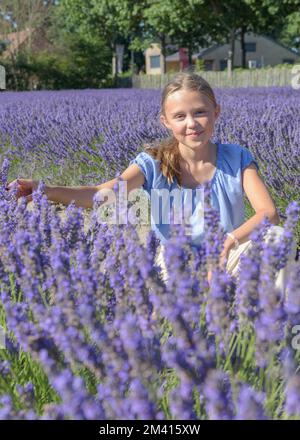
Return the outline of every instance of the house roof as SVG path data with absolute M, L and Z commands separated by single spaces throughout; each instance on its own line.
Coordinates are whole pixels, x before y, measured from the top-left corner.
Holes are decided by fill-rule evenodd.
M 249 32 L 248 34 L 252 34 L 250 35 L 253 36 L 266 39 L 270 41 L 274 44 L 278 46 L 283 48 L 291 53 L 295 56 L 300 55 L 300 54 L 298 51 L 292 50 L 289 48 L 278 42 L 272 38 L 268 36 L 261 34 L 254 34 Z M 229 44 L 227 43 L 223 44 L 221 44 L 215 45 L 207 49 L 202 55 L 206 55 L 208 53 L 213 51 L 218 48 Z
M 192 55 L 192 59 L 195 60 L 200 58 L 205 55 L 206 55 L 223 46 L 224 46 L 229 43 L 224 43 L 226 44 L 216 44 L 210 47 L 201 49 L 199 52 L 195 53 Z M 279 46 L 285 49 L 294 55 L 299 56 L 300 54 L 300 53 L 287 47 L 273 39 L 272 38 L 265 35 L 260 34 L 256 37 L 261 37 L 266 39 Z M 178 61 L 179 63 L 180 59 L 179 56 L 179 52 L 175 52 L 175 53 L 171 55 L 166 57 L 166 62 Z
M 276 44 L 281 47 L 285 49 L 295 55 L 300 55 L 299 51 L 295 49 L 293 50 L 279 42 L 270 37 L 265 35 L 260 35 L 266 39 L 270 40 L 271 41 L 275 44 Z
M 6 49 L 3 53 L 4 56 L 12 53 L 16 52 L 21 45 L 27 40 L 32 33 L 34 29 L 30 28 L 26 28 L 28 29 L 18 32 L 16 32 L 5 34 L 0 35 L 0 42 L 8 43 Z

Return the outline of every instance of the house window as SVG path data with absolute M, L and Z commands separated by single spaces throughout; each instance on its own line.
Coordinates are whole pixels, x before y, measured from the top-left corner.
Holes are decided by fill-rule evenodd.
M 245 51 L 248 52 L 256 52 L 256 43 L 252 42 L 247 42 L 249 43 L 245 43 Z
M 158 56 L 150 56 L 150 68 L 160 68 L 160 55 L 156 55 Z
M 204 60 L 204 70 L 207 71 L 212 71 L 213 69 L 213 60 Z
M 283 59 L 283 63 L 286 64 L 294 64 L 294 60 L 289 58 L 285 58 L 287 59 Z
M 220 70 L 222 71 L 226 69 L 227 67 L 227 60 L 225 59 L 221 59 L 219 63 L 220 63 Z

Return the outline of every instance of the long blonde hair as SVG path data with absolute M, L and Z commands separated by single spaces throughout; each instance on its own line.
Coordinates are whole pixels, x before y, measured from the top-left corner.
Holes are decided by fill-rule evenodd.
M 171 137 L 164 140 L 155 146 L 151 145 L 145 145 L 144 147 L 145 151 L 155 159 L 160 161 L 160 167 L 162 174 L 166 177 L 169 184 L 173 183 L 175 177 L 179 185 L 182 185 L 182 181 L 180 167 L 180 156 L 178 146 L 178 142 L 174 136 Z M 174 76 L 172 80 L 165 86 L 162 93 L 160 114 L 165 116 L 165 102 L 169 95 L 179 90 L 198 91 L 206 95 L 213 103 L 216 108 L 217 106 L 216 99 L 213 90 L 207 81 L 195 73 L 181 72 Z

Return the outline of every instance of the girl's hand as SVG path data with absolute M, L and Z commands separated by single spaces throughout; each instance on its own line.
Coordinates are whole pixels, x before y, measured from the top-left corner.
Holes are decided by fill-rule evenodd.
M 219 263 L 220 268 L 225 269 L 225 266 L 227 262 L 230 251 L 235 245 L 234 241 L 229 237 L 227 237 L 224 243 L 222 253 L 221 251 Z
M 235 245 L 234 241 L 229 237 L 227 237 L 224 243 L 222 253 L 221 251 L 219 262 L 219 268 L 223 269 L 224 270 L 226 269 L 226 265 L 230 251 Z M 209 284 L 209 286 L 211 286 L 212 278 L 212 270 L 210 269 L 208 269 L 207 276 L 207 280 Z
M 207 275 L 207 279 L 209 286 L 211 286 L 212 276 L 212 271 L 210 270 L 208 270 Z
M 27 202 L 33 201 L 32 200 L 32 192 L 36 190 L 38 187 L 39 182 L 29 179 L 17 179 L 13 181 L 7 186 L 8 190 L 12 189 L 13 186 L 17 186 L 17 198 L 24 197 L 25 197 Z

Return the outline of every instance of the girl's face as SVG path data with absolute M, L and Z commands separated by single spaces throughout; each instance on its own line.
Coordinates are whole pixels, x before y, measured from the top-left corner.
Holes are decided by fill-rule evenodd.
M 161 115 L 161 121 L 173 134 L 180 144 L 193 149 L 204 146 L 209 142 L 213 132 L 215 123 L 220 111 L 220 106 L 215 107 L 212 101 L 206 95 L 196 91 L 191 91 L 182 89 L 169 95 L 165 101 L 164 110 L 164 115 Z

